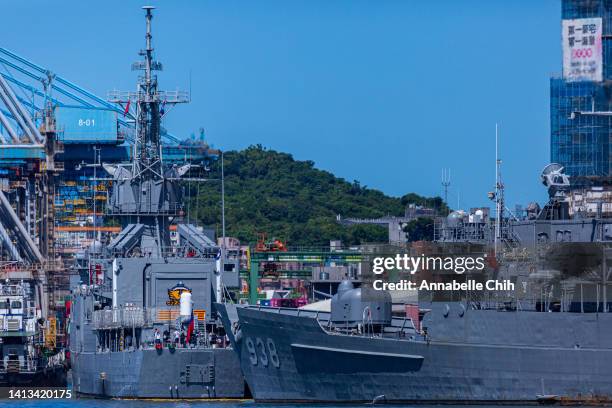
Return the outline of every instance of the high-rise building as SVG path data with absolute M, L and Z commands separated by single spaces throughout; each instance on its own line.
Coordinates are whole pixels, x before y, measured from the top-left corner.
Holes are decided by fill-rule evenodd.
M 575 185 L 599 183 L 610 177 L 611 161 L 610 141 L 612 137 L 612 0 L 562 0 L 562 32 L 563 72 L 561 77 L 551 78 L 551 161 L 562 164 Z

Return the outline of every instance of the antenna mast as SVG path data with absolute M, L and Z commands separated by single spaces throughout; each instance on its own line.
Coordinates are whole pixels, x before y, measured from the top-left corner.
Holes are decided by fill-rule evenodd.
M 451 182 L 450 168 L 448 169 L 444 169 L 443 167 L 442 172 L 441 183 L 444 190 L 444 201 L 448 208 L 449 205 L 448 200 L 448 190 L 450 186 Z
M 499 244 L 502 235 L 501 232 L 501 226 L 504 208 L 504 187 L 501 175 L 501 164 L 502 162 L 499 153 L 499 127 L 496 122 L 495 133 L 496 176 L 495 189 L 496 217 L 495 228 L 494 253 L 497 256 Z
M 183 215 L 184 204 L 178 180 L 189 169 L 188 165 L 179 167 L 165 166 L 162 159 L 161 122 L 165 105 L 172 105 L 189 102 L 187 91 L 159 91 L 156 71 L 162 71 L 162 64 L 154 59 L 154 49 L 152 43 L 152 22 L 154 6 L 144 6 L 146 22 L 145 47 L 138 52 L 142 59 L 132 64 L 132 70 L 143 71 L 138 77 L 136 91 L 110 91 L 108 101 L 121 104 L 127 113 L 131 105 L 135 105 L 136 125 L 133 148 L 132 162 L 126 165 L 107 165 L 103 167 L 114 177 L 113 191 L 107 207 L 109 214 L 120 216 L 124 227 L 134 222 L 145 225 L 145 234 L 151 238 L 145 244 L 161 257 L 163 248 L 169 246 L 170 240 L 168 225 L 175 217 Z
M 162 71 L 162 64 L 154 59 L 154 49 L 152 43 L 152 32 L 151 23 L 153 16 L 152 11 L 156 8 L 152 6 L 143 6 L 146 20 L 145 49 L 140 50 L 139 55 L 145 59 L 132 63 L 132 71 L 144 71 L 143 75 L 138 77 L 137 92 L 127 92 L 115 91 L 109 92 L 109 101 L 125 105 L 128 112 L 130 104 L 136 104 L 136 125 L 135 138 L 133 147 L 132 178 L 155 180 L 164 179 L 164 171 L 161 150 L 161 111 L 166 104 L 171 105 L 189 102 L 187 91 L 159 91 L 157 77 L 153 71 Z

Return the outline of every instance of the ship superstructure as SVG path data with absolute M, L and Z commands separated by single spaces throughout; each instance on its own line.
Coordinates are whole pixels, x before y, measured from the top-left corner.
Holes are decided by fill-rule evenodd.
M 445 218 L 436 220 L 435 241 L 443 243 L 454 243 L 459 242 L 492 245 L 496 240 L 497 230 L 499 230 L 500 254 L 514 248 L 534 248 L 538 246 L 560 243 L 612 243 L 612 191 L 608 185 L 573 186 L 562 165 L 552 162 L 544 168 L 540 177 L 543 184 L 547 189 L 549 197 L 548 201 L 542 208 L 536 203 L 530 203 L 524 210 L 511 212 L 501 205 L 499 221 L 492 218 L 488 208 L 475 208 L 467 212 L 460 210 L 453 211 Z M 493 199 L 498 201 L 499 197 L 491 193 Z

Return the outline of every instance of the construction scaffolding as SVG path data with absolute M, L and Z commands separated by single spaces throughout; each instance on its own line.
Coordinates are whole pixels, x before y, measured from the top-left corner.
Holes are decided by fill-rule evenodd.
M 609 84 L 612 77 L 612 3 L 607 0 L 563 0 L 562 5 L 562 20 L 572 20 L 590 18 L 602 18 L 602 71 L 603 81 L 575 81 L 553 76 L 550 83 L 551 101 L 550 109 L 551 115 L 551 162 L 561 164 L 572 179 L 572 185 L 579 187 L 599 182 L 610 176 L 611 161 L 610 136 L 612 125 L 612 116 L 593 114 L 597 112 L 610 112 L 612 108 L 612 89 Z

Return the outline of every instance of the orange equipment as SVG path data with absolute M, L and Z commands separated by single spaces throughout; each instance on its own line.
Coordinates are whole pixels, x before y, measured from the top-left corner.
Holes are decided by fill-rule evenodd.
M 258 233 L 258 240 L 256 246 L 256 252 L 287 252 L 288 250 L 284 242 L 279 239 L 274 238 L 268 241 L 266 239 L 266 233 Z

